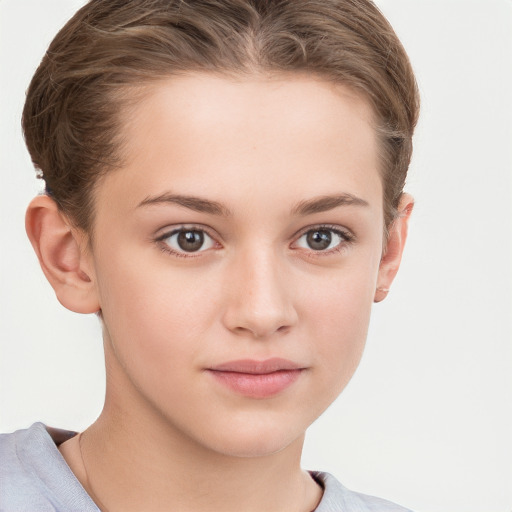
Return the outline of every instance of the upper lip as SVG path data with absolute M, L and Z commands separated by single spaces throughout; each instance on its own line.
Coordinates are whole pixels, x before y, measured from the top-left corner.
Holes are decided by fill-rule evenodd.
M 304 367 L 292 361 L 281 358 L 273 358 L 261 361 L 248 359 L 231 361 L 227 362 L 208 368 L 209 370 L 223 372 L 232 372 L 250 374 L 266 374 L 286 370 L 297 370 L 304 369 Z

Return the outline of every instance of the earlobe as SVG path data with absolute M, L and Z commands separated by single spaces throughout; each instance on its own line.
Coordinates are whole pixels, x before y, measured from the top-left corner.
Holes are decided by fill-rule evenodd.
M 79 313 L 96 313 L 100 308 L 92 271 L 89 267 L 85 248 L 77 230 L 73 229 L 65 217 L 59 210 L 55 202 L 49 196 L 38 196 L 32 200 L 27 209 L 25 223 L 27 234 L 39 260 L 42 270 L 53 288 L 60 303 L 70 310 Z
M 398 208 L 398 216 L 389 228 L 389 234 L 385 250 L 381 259 L 378 275 L 377 287 L 374 298 L 374 302 L 379 302 L 386 298 L 392 283 L 398 271 L 400 264 L 407 236 L 409 219 L 415 203 L 411 195 L 403 193 Z

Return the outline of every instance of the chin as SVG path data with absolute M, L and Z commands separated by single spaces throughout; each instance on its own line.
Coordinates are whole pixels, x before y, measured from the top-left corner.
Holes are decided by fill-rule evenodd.
M 253 439 L 239 442 L 231 440 L 212 447 L 215 451 L 228 457 L 247 458 L 255 458 L 271 456 L 280 452 L 298 440 L 287 440 L 286 442 L 267 439 L 260 439 L 264 436 L 259 436 L 259 439 Z
M 257 421 L 252 424 L 243 429 L 243 425 L 237 428 L 233 425 L 225 429 L 219 429 L 218 435 L 212 436 L 211 432 L 207 439 L 202 439 L 202 444 L 207 446 L 213 451 L 226 456 L 245 458 L 265 457 L 278 453 L 292 445 L 297 444 L 300 452 L 304 438 L 305 430 L 292 430 L 281 425 L 257 425 Z

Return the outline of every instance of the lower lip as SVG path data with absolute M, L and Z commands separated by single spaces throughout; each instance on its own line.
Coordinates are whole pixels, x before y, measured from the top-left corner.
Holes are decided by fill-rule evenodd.
M 300 368 L 295 370 L 284 370 L 263 374 L 254 374 L 224 371 L 216 371 L 212 370 L 208 372 L 220 383 L 239 394 L 247 397 L 260 399 L 274 396 L 280 393 L 289 387 L 299 378 L 302 371 Z

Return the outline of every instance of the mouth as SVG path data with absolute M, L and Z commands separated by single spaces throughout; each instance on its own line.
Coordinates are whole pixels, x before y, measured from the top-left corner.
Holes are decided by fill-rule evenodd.
M 296 382 L 306 368 L 286 359 L 274 358 L 263 361 L 249 360 L 241 360 L 226 362 L 206 370 L 220 384 L 234 392 L 249 398 L 262 399 L 274 396 L 282 392 Z

